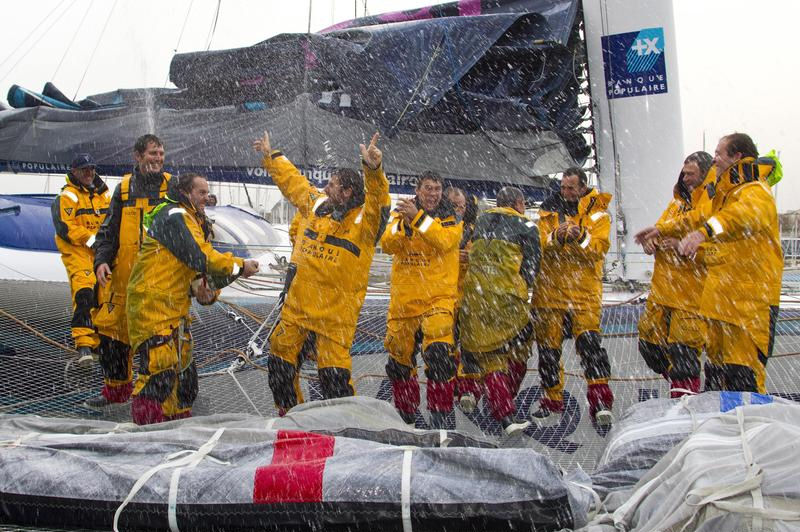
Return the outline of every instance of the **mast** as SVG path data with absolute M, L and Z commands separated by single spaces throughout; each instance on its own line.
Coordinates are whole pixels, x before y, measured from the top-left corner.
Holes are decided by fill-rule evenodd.
M 645 255 L 632 239 L 637 231 L 655 222 L 670 198 L 684 155 L 676 44 L 672 0 L 582 0 L 590 74 L 599 185 L 601 190 L 611 192 L 614 197 L 608 211 L 612 215 L 611 248 L 607 256 L 607 271 L 610 279 L 647 281 L 652 274 L 652 258 Z

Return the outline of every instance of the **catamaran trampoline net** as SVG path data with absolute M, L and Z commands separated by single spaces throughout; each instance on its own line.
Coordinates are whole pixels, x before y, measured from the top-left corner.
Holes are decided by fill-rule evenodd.
M 116 405 L 99 412 L 83 406 L 83 400 L 98 393 L 103 380 L 98 366 L 83 370 L 72 367 L 69 290 L 67 284 L 30 281 L 0 281 L 0 413 L 113 420 L 121 423 L 130 421 L 130 404 Z M 265 322 L 265 332 L 277 316 L 273 311 L 281 281 L 279 273 L 235 284 L 214 306 L 192 306 L 194 353 L 200 375 L 200 393 L 193 410 L 194 416 L 223 413 L 243 413 L 271 417 L 277 414 L 268 385 L 266 365 L 268 346 L 260 357 L 246 349 L 253 332 Z M 588 420 L 584 381 L 573 340 L 567 340 L 564 349 L 566 413 L 557 420 L 532 426 L 526 432 L 526 444 L 546 454 L 567 470 L 578 464 L 591 472 L 603 448 L 604 440 Z M 631 404 L 651 398 L 668 396 L 668 384 L 644 365 L 637 350 L 637 325 L 647 293 L 632 293 L 626 302 L 605 305 L 602 316 L 603 343 L 610 355 L 613 374 L 611 385 L 616 397 L 614 412 L 618 416 Z M 384 370 L 387 358 L 383 345 L 388 300 L 387 263 L 378 256 L 352 348 L 354 380 L 358 394 L 391 400 L 391 390 Z M 800 388 L 797 384 L 800 373 L 800 308 L 782 308 L 777 325 L 774 353 L 768 364 L 767 391 L 800 401 Z M 476 412 L 464 413 L 456 403 L 456 429 L 499 438 L 501 431 L 482 400 Z M 520 417 L 530 416 L 541 394 L 535 354 L 528 361 L 528 373 L 516 401 Z M 303 364 L 301 381 L 306 401 L 321 398 L 313 362 Z M 787 283 L 789 293 L 784 294 L 784 303 L 800 301 L 795 286 Z M 416 421 L 419 428 L 427 428 L 423 386 L 423 403 Z

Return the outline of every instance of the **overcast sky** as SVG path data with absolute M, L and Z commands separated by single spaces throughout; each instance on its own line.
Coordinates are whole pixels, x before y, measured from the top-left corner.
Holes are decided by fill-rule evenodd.
M 280 33 L 306 32 L 309 24 L 309 3 L 305 0 L 222 0 L 213 38 L 209 39 L 218 4 L 217 0 L 32 0 L 3 3 L 3 30 L 0 34 L 0 100 L 4 100 L 11 83 L 39 92 L 46 81 L 53 81 L 68 97 L 81 97 L 120 88 L 167 85 L 169 65 L 173 53 L 208 49 L 221 49 L 251 45 Z M 778 210 L 800 209 L 800 181 L 793 170 L 800 162 L 800 138 L 794 129 L 800 120 L 800 108 L 790 94 L 796 93 L 800 80 L 797 56 L 796 24 L 800 17 L 800 2 L 780 0 L 674 0 L 685 152 L 701 150 L 704 131 L 707 151 L 712 152 L 719 137 L 734 130 L 750 133 L 763 154 L 773 148 L 780 150 L 786 175 L 778 188 Z M 312 32 L 364 13 L 364 0 L 315 0 L 312 4 L 310 24 Z M 368 14 L 430 5 L 430 0 L 370 0 L 366 2 Z

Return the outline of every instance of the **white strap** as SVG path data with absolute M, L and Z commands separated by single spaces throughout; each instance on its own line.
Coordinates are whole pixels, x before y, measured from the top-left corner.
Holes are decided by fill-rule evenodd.
M 236 384 L 237 386 L 258 415 L 258 416 L 263 417 L 263 415 L 242 386 L 234 374 L 234 368 L 229 367 L 227 372 Z
M 177 522 L 177 496 L 180 477 L 183 468 L 176 468 L 171 477 L 168 502 L 168 521 L 171 532 L 179 532 L 179 528 Z
M 117 509 L 114 515 L 113 524 L 113 528 L 114 532 L 119 532 L 118 523 L 123 510 L 147 482 L 150 478 L 160 471 L 166 469 L 180 467 L 195 467 L 215 446 L 225 429 L 220 427 L 211 438 L 196 451 L 191 450 L 181 451 L 167 456 L 165 462 L 153 467 L 142 475 L 134 484 L 130 492 Z M 183 455 L 182 459 L 176 457 Z M 175 488 L 177 493 L 177 485 Z
M 410 495 L 411 489 L 411 473 L 412 449 L 404 449 L 403 460 L 401 474 L 401 515 L 403 527 L 403 532 L 412 532 Z

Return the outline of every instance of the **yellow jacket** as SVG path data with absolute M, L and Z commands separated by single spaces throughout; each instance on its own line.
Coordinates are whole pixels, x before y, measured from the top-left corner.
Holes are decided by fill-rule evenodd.
M 532 286 L 540 263 L 540 239 L 535 223 L 512 208 L 499 207 L 488 210 L 478 218 L 473 238 L 468 271 L 464 283 L 464 293 L 459 314 L 459 322 L 462 346 L 467 351 L 485 353 L 497 350 L 518 334 L 529 322 L 529 290 Z
M 612 196 L 607 193 L 602 193 L 592 189 L 579 200 L 576 214 L 570 214 L 558 205 L 562 203 L 560 194 L 556 194 L 544 202 L 540 208 L 539 232 L 542 246 L 541 270 L 535 285 L 533 308 L 571 309 L 599 311 L 601 306 L 603 267 L 604 259 L 609 247 L 610 218 L 607 208 Z M 561 243 L 554 235 L 562 219 L 577 225 L 582 229 L 577 240 Z
M 442 308 L 454 312 L 457 297 L 459 268 L 459 245 L 462 235 L 462 222 L 456 220 L 453 208 L 443 209 L 440 202 L 439 212 L 427 213 L 421 208 L 410 224 L 406 224 L 402 216 L 395 211 L 381 240 L 381 248 L 385 253 L 393 255 L 388 319 L 418 317 L 431 308 Z
M 130 174 L 125 175 L 115 190 L 110 203 L 108 213 L 98 233 L 95 245 L 95 254 L 94 271 L 100 264 L 107 263 L 112 271 L 109 301 L 115 305 L 124 305 L 130 273 L 143 240 L 143 229 L 142 224 L 145 216 L 159 204 L 166 194 L 171 175 L 165 172 L 155 178 L 147 178 L 137 173 L 134 177 Z M 125 341 L 124 337 L 119 339 Z
M 716 187 L 716 194 L 712 201 L 711 215 L 701 228 L 708 238 L 704 258 L 708 271 L 700 303 L 700 313 L 709 318 L 731 323 L 747 330 L 760 350 L 766 354 L 769 338 L 769 306 L 779 304 L 783 261 L 775 201 L 765 180 L 773 167 L 745 157 L 719 177 Z
M 692 207 L 681 211 L 669 217 L 662 216 L 655 225 L 663 237 L 682 238 L 690 232 L 699 228 L 711 215 L 711 208 L 712 200 L 715 196 L 717 179 L 715 166 L 711 166 L 702 184 L 692 192 Z
M 680 256 L 676 250 L 666 250 L 656 249 L 655 262 L 649 298 L 654 302 L 669 307 L 697 313 L 706 273 L 706 269 L 700 255 L 693 259 Z M 710 214 L 712 192 L 709 198 L 709 191 L 715 187 L 716 176 L 713 166 L 703 183 L 692 191 L 691 195 L 681 194 L 676 186 L 674 197 L 656 224 L 664 236 L 680 239 L 690 232 L 696 223 L 690 220 L 705 220 Z
M 375 246 L 388 217 L 390 202 L 388 181 L 382 168 L 373 170 L 364 165 L 365 202 L 343 211 L 333 208 L 327 197 L 310 184 L 307 180 L 280 151 L 273 151 L 271 155 L 263 158 L 263 165 L 283 194 L 298 210 L 305 219 L 299 226 L 303 233 L 297 235 L 292 259 L 297 265 L 297 272 L 285 301 L 281 314 L 281 319 L 319 333 L 346 347 L 351 345 L 358 317 L 366 292 L 369 270 L 375 250 Z
M 147 219 L 148 228 L 132 270 L 127 290 L 126 313 L 131 348 L 135 351 L 140 344 L 161 331 L 177 328 L 182 318 L 188 318 L 191 302 L 191 283 L 200 274 L 206 277 L 210 287 L 220 289 L 233 281 L 240 274 L 244 260 L 229 253 L 221 253 L 215 250 L 209 241 L 210 225 L 188 202 L 178 203 L 168 199 L 154 209 L 151 217 Z
M 110 200 L 109 189 L 99 176 L 95 175 L 92 188 L 86 188 L 75 179 L 72 175 L 68 174 L 64 185 L 52 204 L 51 212 L 55 230 L 55 242 L 70 277 L 79 271 L 93 271 L 94 253 L 92 249 L 96 234 L 106 214 Z

